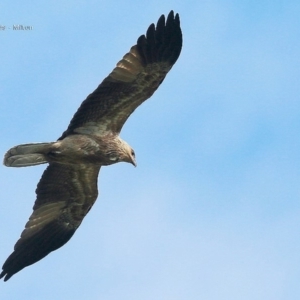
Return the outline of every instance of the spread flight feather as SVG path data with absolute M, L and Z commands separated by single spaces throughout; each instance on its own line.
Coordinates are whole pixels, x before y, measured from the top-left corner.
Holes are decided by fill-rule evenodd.
M 134 150 L 118 136 L 123 125 L 134 110 L 154 93 L 180 55 L 182 44 L 182 36 L 180 25 L 179 16 L 171 11 L 166 20 L 163 14 L 159 19 L 156 26 L 152 23 L 148 29 L 146 35 L 142 35 L 137 42 L 103 81 L 94 92 L 85 99 L 72 119 L 67 129 L 56 142 L 19 145 L 10 149 L 4 156 L 4 165 L 12 167 L 18 167 L 31 166 L 45 163 L 49 164 L 44 172 L 36 190 L 37 197 L 33 208 L 33 212 L 14 248 L 14 252 L 5 261 L 0 278 L 4 277 L 4 282 L 25 267 L 31 265 L 65 244 L 72 236 L 98 197 L 97 179 L 101 166 L 108 165 L 119 162 L 126 162 L 136 165 Z

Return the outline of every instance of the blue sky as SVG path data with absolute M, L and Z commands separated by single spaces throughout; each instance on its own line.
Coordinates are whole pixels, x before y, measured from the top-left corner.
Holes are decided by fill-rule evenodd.
M 1 1 L 0 6 L 0 24 L 7 27 L 0 32 L 1 49 L 0 62 L 0 114 L 1 154 L 16 144 L 56 140 L 65 129 L 81 102 L 93 90 L 152 23 L 172 9 L 180 14 L 184 41 L 181 56 L 157 92 L 133 114 L 120 134 L 136 151 L 138 168 L 125 163 L 102 168 L 99 179 L 100 195 L 95 205 L 69 243 L 34 265 L 23 270 L 1 286 L 0 299 L 116 299 L 145 300 L 152 299 L 259 300 L 300 299 L 300 259 L 300 158 L 300 118 L 299 1 L 154 1 L 146 3 L 139 1 L 89 1 L 65 1 L 61 4 L 53 1 Z M 1 236 L 0 259 L 3 263 L 11 251 L 30 215 L 35 198 L 34 190 L 45 166 L 16 169 L 2 166 L 0 174 L 0 220 Z M 33 26 L 32 31 L 15 31 L 6 28 L 17 24 Z

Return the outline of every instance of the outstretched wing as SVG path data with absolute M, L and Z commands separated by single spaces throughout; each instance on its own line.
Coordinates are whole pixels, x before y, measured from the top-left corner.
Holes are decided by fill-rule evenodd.
M 114 133 L 119 133 L 123 125 L 132 112 L 143 102 L 151 96 L 162 82 L 166 75 L 178 58 L 181 51 L 182 43 L 182 35 L 180 27 L 180 22 L 178 13 L 175 17 L 172 10 L 168 16 L 166 22 L 164 14 L 159 18 L 156 28 L 153 23 L 148 29 L 146 35 L 142 35 L 137 42 L 117 65 L 115 69 L 104 80 L 93 93 L 88 96 L 83 102 L 71 121 L 69 126 L 60 139 L 70 134 L 75 133 L 102 135 L 106 135 L 110 131 Z
M 13 275 L 25 267 L 34 263 L 65 244 L 72 236 L 81 223 L 84 217 L 95 202 L 98 194 L 97 185 L 97 180 L 100 167 L 91 164 L 77 165 L 50 164 L 45 171 L 36 189 L 37 199 L 34 205 L 32 214 L 14 248 L 14 252 L 10 255 L 4 264 L 0 278 L 5 276 L 4 281 L 6 281 Z

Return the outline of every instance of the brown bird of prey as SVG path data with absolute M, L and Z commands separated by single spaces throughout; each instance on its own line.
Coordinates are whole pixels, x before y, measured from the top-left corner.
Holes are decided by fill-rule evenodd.
M 180 55 L 182 44 L 182 35 L 179 16 L 171 11 L 166 20 L 164 14 L 159 18 L 157 25 L 151 24 L 146 33 L 138 38 L 137 42 L 103 81 L 82 103 L 72 119 L 67 129 L 56 142 L 25 144 L 13 147 L 5 154 L 4 165 L 10 167 L 23 167 L 37 165 L 45 163 L 49 164 L 42 176 L 36 190 L 37 197 L 33 208 L 33 212 L 25 226 L 20 238 L 15 245 L 13 253 L 5 261 L 0 278 L 4 277 L 4 282 L 25 267 L 35 263 L 53 251 L 64 245 L 71 238 L 94 203 L 98 195 L 97 182 L 98 174 L 101 167 L 119 162 L 127 162 L 136 166 L 135 154 L 133 149 L 118 136 L 127 119 L 137 107 L 152 95 L 162 82 Z

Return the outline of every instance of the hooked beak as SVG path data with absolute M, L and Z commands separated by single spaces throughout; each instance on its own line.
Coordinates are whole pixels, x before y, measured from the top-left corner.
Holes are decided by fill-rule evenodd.
M 136 168 L 137 166 L 137 164 L 135 158 L 131 157 L 131 162 Z

